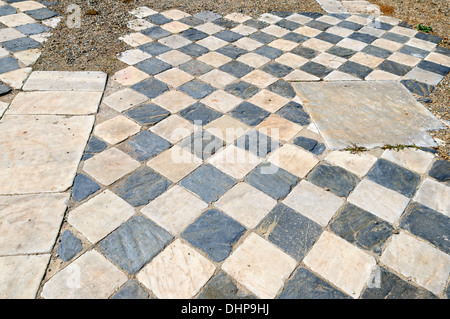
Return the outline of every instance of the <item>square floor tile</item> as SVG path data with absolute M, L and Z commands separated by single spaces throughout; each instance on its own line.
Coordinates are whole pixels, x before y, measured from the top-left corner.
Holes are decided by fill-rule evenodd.
M 205 160 L 207 159 L 217 152 L 223 147 L 224 143 L 220 138 L 206 131 L 198 130 L 193 134 L 183 140 L 178 144 L 186 150 L 190 150 L 194 154 L 201 159 Z
M 194 79 L 194 77 L 186 72 L 183 71 L 177 68 L 173 68 L 156 75 L 155 78 L 170 85 L 171 86 L 176 88 Z
M 123 152 L 115 148 L 111 148 L 104 151 L 85 161 L 83 166 L 83 170 L 102 184 L 107 185 L 111 184 L 123 176 L 138 168 L 140 166 L 139 162 L 133 159 Z
M 182 110 L 179 114 L 184 118 L 190 121 L 195 125 L 199 126 L 203 126 L 208 124 L 212 121 L 222 116 L 222 113 L 216 111 L 207 107 L 203 103 L 198 102 Z
M 298 182 L 300 180 L 295 176 L 291 174 L 283 169 L 271 164 L 267 163 L 263 163 L 258 166 L 246 177 L 245 181 L 254 187 L 258 189 L 268 195 L 277 200 L 286 197 L 286 196 Z
M 168 63 L 173 66 L 177 66 L 181 64 L 185 63 L 191 60 L 192 58 L 188 55 L 181 52 L 177 50 L 172 50 L 158 56 L 158 59 Z
M 444 291 L 447 280 L 450 273 L 450 256 L 424 242 L 419 240 L 403 231 L 399 234 L 394 236 L 383 253 L 380 260 L 383 264 L 423 287 L 436 294 L 440 294 Z M 402 255 L 402 259 L 397 257 Z
M 316 185 L 328 190 L 340 197 L 346 197 L 355 187 L 360 181 L 358 177 L 354 174 L 342 168 L 342 167 L 323 164 L 319 164 L 308 176 L 308 180 Z
M 224 115 L 219 118 L 213 121 L 204 127 L 206 131 L 224 140 L 226 144 L 230 144 L 234 142 L 238 138 L 245 134 L 249 129 L 249 127 L 238 120 L 234 119 L 234 118 L 227 115 Z
M 252 126 L 257 125 L 263 121 L 270 113 L 259 107 L 255 105 L 248 102 L 243 102 L 231 111 L 230 115 L 238 119 L 247 125 Z
M 142 71 L 150 75 L 155 75 L 171 68 L 173 67 L 169 64 L 163 61 L 156 58 L 150 58 L 136 64 L 135 66 Z
M 247 228 L 252 229 L 256 227 L 261 220 L 270 212 L 277 202 L 272 198 L 255 188 L 246 183 L 238 183 L 220 198 L 214 205 L 236 220 Z
M 202 164 L 202 160 L 197 157 L 190 152 L 176 145 L 171 148 L 163 152 L 146 163 L 148 166 L 167 178 L 174 182 L 177 182 L 193 171 L 195 169 Z M 169 231 L 171 230 L 167 228 Z
M 149 78 L 134 85 L 130 87 L 138 92 L 143 94 L 149 98 L 155 98 L 167 91 L 169 90 L 168 85 L 163 82 L 160 81 L 153 78 Z
M 262 46 L 264 44 L 260 42 L 247 37 L 244 37 L 234 42 L 234 45 L 238 47 L 248 51 L 252 51 Z M 257 30 L 247 27 L 248 28 L 256 31 Z
M 263 298 L 274 298 L 296 266 L 296 261 L 288 255 L 283 252 L 272 244 L 266 241 L 257 235 L 252 233 L 244 241 L 232 254 L 225 262 L 222 267 L 224 271 L 228 273 L 258 297 Z M 247 265 L 247 267 L 242 267 L 242 265 Z
M 215 89 L 209 85 L 196 80 L 193 80 L 179 87 L 179 90 L 183 91 L 189 95 L 193 98 L 197 99 L 201 99 L 205 97 L 215 91 L 217 89 Z
M 363 153 L 357 154 L 353 154 L 347 151 L 332 151 L 325 159 L 325 160 L 335 165 L 337 165 L 357 175 L 357 176 L 362 177 L 370 170 L 377 160 L 375 156 L 368 154 Z
M 190 96 L 182 92 L 174 90 L 166 92 L 156 98 L 152 99 L 154 103 L 164 108 L 173 113 L 179 112 L 181 110 L 195 103 L 197 101 Z M 184 88 L 182 86 L 180 89 Z
M 271 152 L 277 149 L 281 145 L 278 141 L 257 130 L 249 130 L 246 134 L 242 136 L 236 141 L 235 145 L 241 148 L 251 152 L 256 155 L 260 157 L 264 158 Z
M 298 68 L 307 62 L 309 60 L 297 55 L 289 52 L 282 55 L 276 59 L 274 60 L 277 62 L 290 67 L 294 69 Z
M 162 39 L 159 39 L 159 42 L 163 44 L 172 48 L 173 49 L 177 49 L 182 47 L 191 43 L 193 41 L 191 41 L 180 35 L 171 35 Z
M 409 201 L 409 199 L 397 192 L 382 186 L 367 179 L 364 179 L 355 189 L 348 198 L 349 202 L 393 224 L 400 218 Z
M 178 115 L 174 114 L 163 120 L 150 128 L 150 131 L 157 134 L 162 137 L 166 140 L 173 144 L 190 135 L 194 130 L 194 126 L 188 121 L 184 119 Z
M 417 174 L 398 165 L 384 159 L 379 159 L 367 176 L 369 179 L 383 186 L 396 191 L 407 197 L 411 197 L 413 196 L 420 181 L 420 176 Z
M 236 243 L 245 231 L 247 229 L 233 219 L 218 210 L 210 209 L 205 212 L 193 223 L 187 227 L 181 235 L 181 237 L 188 241 L 190 244 L 206 253 L 212 260 L 218 262 L 222 261 L 229 256 L 235 243 Z
M 248 102 L 260 107 L 272 113 L 276 112 L 277 111 L 284 106 L 289 102 L 289 99 L 283 97 L 267 90 L 263 90 L 258 93 L 249 99 Z
M 211 94 L 201 100 L 201 102 L 210 107 L 220 112 L 224 113 L 228 112 L 233 109 L 242 102 L 242 99 L 226 92 L 222 90 L 217 90 Z
M 170 112 L 154 104 L 145 104 L 133 108 L 123 113 L 128 117 L 132 119 L 141 125 L 152 125 L 157 123 L 166 118 L 170 115 Z
M 354 205 L 347 203 L 330 225 L 330 229 L 335 233 L 349 242 L 355 244 L 360 248 L 373 252 L 377 254 L 381 254 L 384 245 L 391 235 L 394 229 L 390 224 L 385 221 Z
M 110 260 L 117 265 L 131 274 L 137 273 L 140 269 L 163 249 L 173 238 L 169 233 L 148 219 L 140 215 L 132 218 L 126 222 L 99 243 L 99 250 Z
M 300 67 L 301 70 L 311 74 L 320 78 L 323 78 L 329 74 L 334 70 L 321 64 L 314 62 L 311 61 L 306 63 Z
M 328 280 L 354 298 L 358 298 L 369 280 L 372 273 L 376 266 L 376 261 L 373 257 L 361 250 L 355 247 L 343 239 L 326 231 L 325 231 L 305 258 L 304 263 L 316 273 Z
M 407 148 L 400 151 L 392 150 L 385 150 L 382 155 L 381 158 L 385 159 L 389 161 L 397 164 L 405 168 L 418 173 L 425 173 L 427 169 L 430 165 L 434 157 L 433 154 L 418 149 L 412 148 Z
M 268 159 L 269 162 L 284 169 L 293 174 L 302 178 L 306 176 L 313 167 L 319 162 L 317 158 L 311 153 L 290 144 L 284 144 L 283 146 L 272 153 Z
M 109 190 L 105 190 L 73 210 L 68 214 L 68 222 L 79 231 L 91 242 L 95 244 L 102 239 L 135 214 L 134 208 L 122 199 L 110 191 Z
M 127 276 L 99 253 L 95 250 L 90 250 L 81 256 L 72 263 L 63 269 L 46 282 L 41 293 L 41 297 L 48 299 L 106 299 L 123 285 L 127 280 Z M 80 274 L 78 285 L 68 285 L 68 279 L 75 274 Z
M 448 230 L 450 226 L 450 218 L 428 207 L 418 203 L 411 203 L 407 209 L 401 221 L 400 226 L 403 229 L 414 235 L 424 239 L 432 244 L 442 251 L 448 254 L 450 253 L 450 246 L 447 239 Z
M 312 122 L 309 116 L 300 104 L 295 102 L 291 101 L 283 107 L 276 112 L 276 114 L 288 120 L 303 126 L 308 125 Z
M 232 75 L 216 69 L 213 69 L 213 70 L 199 77 L 199 81 L 200 80 L 213 86 L 217 88 L 222 89 L 228 84 L 236 80 L 237 79 L 236 77 Z
M 208 203 L 216 201 L 235 184 L 235 180 L 219 170 L 208 164 L 204 164 L 179 182 L 180 185 L 200 196 L 204 201 Z
M 232 83 L 226 86 L 225 89 L 226 92 L 235 95 L 235 96 L 245 100 L 250 98 L 254 95 L 260 91 L 261 90 L 257 87 L 253 85 L 243 81 L 239 81 L 239 82 Z
M 300 262 L 315 242 L 318 237 L 322 232 L 322 227 L 292 209 L 281 203 L 280 202 L 261 222 L 255 232 L 260 235 L 280 248 L 292 257 Z
M 138 206 L 146 205 L 165 191 L 171 184 L 171 182 L 149 168 L 147 167 L 141 167 L 128 176 L 117 184 L 114 191 L 123 199 L 136 208 Z
M 182 33 L 181 35 L 191 41 L 197 41 L 205 38 L 208 37 L 208 34 L 195 28 L 190 28 Z
M 146 96 L 128 88 L 118 91 L 110 95 L 103 99 L 103 103 L 111 107 L 117 111 L 120 112 L 124 111 L 132 107 L 142 103 L 148 100 Z
M 209 52 L 199 57 L 198 58 L 199 61 L 206 63 L 212 66 L 217 68 L 221 66 L 226 63 L 230 62 L 231 60 L 232 59 L 222 54 L 215 52 Z
M 253 154 L 246 151 L 233 145 L 230 145 L 225 148 L 215 153 L 207 162 L 211 164 L 225 173 L 236 179 L 240 179 L 244 177 L 262 161 L 262 159 Z
M 293 137 L 301 130 L 304 128 L 299 125 L 285 119 L 275 114 L 272 114 L 268 117 L 256 127 L 257 130 L 269 136 L 274 139 L 284 142 L 291 139 Z
M 292 191 L 283 202 L 286 205 L 292 208 L 305 216 L 321 225 L 322 227 L 326 227 L 333 216 L 342 205 L 345 202 L 340 198 L 330 192 L 328 192 L 321 188 L 303 179 Z
M 242 77 L 242 80 L 246 82 L 256 86 L 260 88 L 265 88 L 278 80 L 278 78 L 270 74 L 260 70 L 254 70 Z
M 131 120 L 124 116 L 120 115 L 113 118 L 95 126 L 94 130 L 94 134 L 102 139 L 108 143 L 113 145 L 121 142 L 140 131 L 140 125 Z
M 221 39 L 217 38 L 214 36 L 210 36 L 208 37 L 203 39 L 196 42 L 198 44 L 203 46 L 212 51 L 216 50 L 225 46 L 229 43 L 228 42 Z
M 127 86 L 133 85 L 150 77 L 149 76 L 149 75 L 133 66 L 130 66 L 126 68 L 116 72 L 112 77 L 112 79 L 122 85 Z
M 147 59 L 151 58 L 151 55 L 145 52 L 138 49 L 130 49 L 132 50 L 128 50 L 121 53 L 118 59 L 123 62 L 129 65 L 134 65 L 138 63 Z
M 165 249 L 137 274 L 137 278 L 142 284 L 153 292 L 158 298 L 169 299 L 182 299 L 194 297 L 204 285 L 214 274 L 215 268 L 214 264 L 190 246 L 179 239 L 178 238 Z
M 174 235 L 178 235 L 200 215 L 202 211 L 206 209 L 208 205 L 197 197 L 178 185 L 176 185 L 155 199 L 142 209 L 141 212 L 162 227 Z
M 219 67 L 219 70 L 226 72 L 237 78 L 240 78 L 249 73 L 253 70 L 253 68 L 243 63 L 233 60 Z
M 139 161 L 145 161 L 157 155 L 171 146 L 171 144 L 166 140 L 157 135 L 152 133 L 149 131 L 142 131 L 131 138 L 126 142 L 128 147 L 130 148 L 130 151 L 128 152 L 131 156 Z
M 417 192 L 413 199 L 413 200 L 431 208 L 449 217 L 450 217 L 450 204 L 448 200 L 450 193 L 450 187 L 435 181 L 427 177 Z

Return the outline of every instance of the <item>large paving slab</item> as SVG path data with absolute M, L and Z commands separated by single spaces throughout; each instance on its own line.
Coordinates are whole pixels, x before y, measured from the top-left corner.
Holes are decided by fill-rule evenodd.
M 425 107 L 415 100 L 411 94 L 398 82 L 394 81 L 370 82 L 341 82 L 306 83 L 294 83 L 293 85 L 303 103 L 304 107 L 311 116 L 320 132 L 331 149 L 343 149 L 353 146 L 360 146 L 368 148 L 380 147 L 386 145 L 414 145 L 426 147 L 437 146 L 436 142 L 428 135 L 426 131 L 439 129 L 444 127 L 442 123 L 433 116 Z

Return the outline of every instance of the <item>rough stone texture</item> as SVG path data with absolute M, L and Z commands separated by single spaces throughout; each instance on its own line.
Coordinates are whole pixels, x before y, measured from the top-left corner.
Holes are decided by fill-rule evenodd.
M 75 177 L 74 182 L 72 188 L 72 199 L 78 202 L 83 200 L 97 191 L 101 188 L 97 183 L 87 176 L 83 174 L 79 174 Z
M 132 274 L 137 273 L 140 269 L 163 249 L 173 237 L 169 233 L 146 218 L 142 216 L 136 216 L 120 226 L 120 227 L 99 243 L 99 249 L 106 257 L 126 271 Z
M 442 128 L 442 124 L 427 110 L 413 98 L 411 94 L 398 82 L 351 82 L 336 82 L 316 83 L 312 82 L 304 83 L 294 83 L 295 89 L 304 103 L 304 107 L 312 117 L 328 146 L 334 150 L 343 149 L 352 145 L 356 145 L 371 148 L 388 144 L 392 145 L 403 144 L 409 145 L 414 144 L 420 146 L 436 146 L 435 141 L 424 131 Z

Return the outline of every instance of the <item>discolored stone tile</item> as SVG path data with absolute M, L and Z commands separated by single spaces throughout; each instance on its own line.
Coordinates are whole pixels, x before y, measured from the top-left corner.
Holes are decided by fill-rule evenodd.
M 338 166 L 334 166 L 321 164 L 314 169 L 308 176 L 308 181 L 309 181 L 323 188 L 326 188 L 338 196 L 345 197 L 352 191 L 359 182 L 359 178 L 355 175 Z
M 97 183 L 87 176 L 83 174 L 77 174 L 77 175 L 74 180 L 72 188 L 72 199 L 78 202 L 83 200 L 100 189 L 101 188 Z
M 149 131 L 142 131 L 131 138 L 125 143 L 132 149 L 129 153 L 131 156 L 139 161 L 145 161 L 157 155 L 172 145 L 169 142 L 155 134 L 154 134 Z
M 450 205 L 447 200 L 450 195 L 450 187 L 446 185 L 437 182 L 432 179 L 427 178 L 422 184 L 413 199 L 415 201 L 420 203 L 441 213 L 450 218 Z
M 262 122 L 270 113 L 259 107 L 255 105 L 248 102 L 243 102 L 231 111 L 230 115 L 238 119 L 247 125 L 251 126 L 255 126 Z
M 140 126 L 133 121 L 124 116 L 120 115 L 101 123 L 95 126 L 94 130 L 94 134 L 98 137 L 110 144 L 116 144 L 123 141 L 132 135 L 137 134 L 140 130 Z
M 76 237 L 73 233 L 68 230 L 67 230 L 62 234 L 60 243 L 59 243 L 57 251 L 58 257 L 62 260 L 66 262 L 70 260 L 82 250 L 82 245 L 81 240 Z
M 141 125 L 150 125 L 155 124 L 161 121 L 169 116 L 170 112 L 154 104 L 145 104 L 132 108 L 125 112 L 126 116 L 132 119 Z
M 197 298 L 200 299 L 252 299 L 256 297 L 238 288 L 229 276 L 224 272 L 220 271 L 217 275 L 213 276 L 203 288 Z
M 291 101 L 282 108 L 276 112 L 276 114 L 286 119 L 303 126 L 308 125 L 312 122 L 311 121 L 310 117 L 306 112 L 301 105 L 295 102 Z
M 136 281 L 136 280 L 132 279 L 126 282 L 111 298 L 112 299 L 134 299 L 132 300 L 141 299 L 149 299 L 150 297 L 149 293 Z

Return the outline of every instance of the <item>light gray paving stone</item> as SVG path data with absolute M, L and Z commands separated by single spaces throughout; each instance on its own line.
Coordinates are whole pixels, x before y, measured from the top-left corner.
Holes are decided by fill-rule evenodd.
M 394 145 L 400 144 L 409 145 L 414 144 L 418 146 L 436 146 L 435 142 L 425 131 L 444 127 L 423 105 L 416 101 L 406 88 L 396 81 L 374 82 L 357 81 L 349 83 L 337 81 L 337 82 L 316 83 L 312 82 L 304 83 L 294 83 L 293 85 L 308 112 L 314 121 L 329 147 L 334 150 L 343 149 L 352 145 L 363 146 L 369 148 L 383 146 L 387 144 Z
M 5 299 L 35 299 L 41 281 L 44 275 L 48 262 L 50 258 L 50 254 L 43 254 L 41 255 L 31 255 L 9 256 L 0 257 L 0 298 Z
M 67 190 L 72 184 L 80 160 L 94 122 L 94 116 L 63 117 L 59 116 L 33 116 L 5 115 L 0 123 L 0 129 L 4 135 L 0 142 L 0 180 L 8 180 L 9 182 L 0 184 L 0 194 L 11 194 L 49 192 L 59 192 Z
M 86 115 L 96 113 L 102 96 L 102 92 L 70 92 L 64 91 L 60 92 L 56 91 L 50 92 L 21 92 L 15 97 L 10 106 L 7 114 L 50 114 L 61 115 L 65 114 L 69 115 Z
M 106 82 L 107 75 L 105 73 L 96 71 L 80 71 L 76 72 L 62 71 L 34 71 L 30 76 L 23 86 L 23 91 L 79 91 L 102 92 L 104 89 Z
M 54 245 L 66 209 L 69 196 L 68 192 L 56 194 L 22 195 L 12 196 L 0 196 L 0 218 L 2 221 L 0 224 L 0 255 L 34 254 L 39 253 L 49 253 Z

